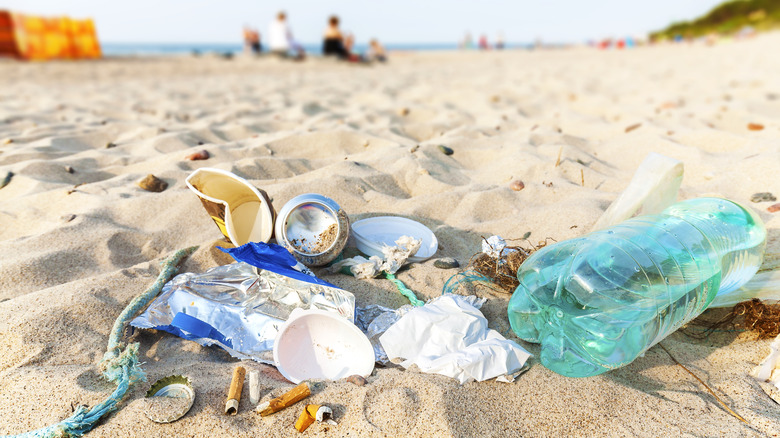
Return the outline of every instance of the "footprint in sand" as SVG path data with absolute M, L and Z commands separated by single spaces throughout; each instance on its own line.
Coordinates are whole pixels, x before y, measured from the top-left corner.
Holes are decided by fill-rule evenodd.
M 368 422 L 379 429 L 388 436 L 402 436 L 411 432 L 415 425 L 420 412 L 420 401 L 416 391 L 407 387 L 380 387 L 370 389 L 365 396 L 363 406 L 363 413 Z

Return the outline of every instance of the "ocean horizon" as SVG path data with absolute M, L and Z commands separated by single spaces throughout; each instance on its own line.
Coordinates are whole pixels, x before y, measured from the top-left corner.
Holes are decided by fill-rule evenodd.
M 108 56 L 148 56 L 215 53 L 224 54 L 237 54 L 243 52 L 244 46 L 239 43 L 144 43 L 107 42 L 101 44 L 103 55 Z M 385 48 L 389 51 L 451 51 L 460 49 L 458 43 L 386 43 Z M 302 45 L 308 55 L 322 55 L 321 43 L 307 43 Z M 505 45 L 505 49 L 527 49 L 534 46 L 530 44 L 509 43 Z M 368 44 L 355 44 L 355 52 L 364 53 L 368 48 Z M 263 45 L 263 52 L 268 52 L 267 46 Z

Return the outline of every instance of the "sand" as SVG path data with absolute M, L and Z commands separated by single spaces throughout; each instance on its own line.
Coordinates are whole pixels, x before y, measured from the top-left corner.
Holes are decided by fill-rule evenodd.
M 387 65 L 359 66 L 313 59 L 300 63 L 269 59 L 223 59 L 211 56 L 40 63 L 0 62 L 0 175 L 15 174 L 0 195 L 0 434 L 15 434 L 49 425 L 68 417 L 76 405 L 100 403 L 114 388 L 100 377 L 97 367 L 114 321 L 126 304 L 154 281 L 161 260 L 179 248 L 201 245 L 182 270 L 197 272 L 231 261 L 215 249 L 222 236 L 183 181 L 197 167 L 215 167 L 235 172 L 269 193 L 277 209 L 297 194 L 312 192 L 332 197 L 355 220 L 385 213 L 419 220 L 435 232 L 441 244 L 436 257 L 453 257 L 465 266 L 484 238 L 494 234 L 516 239 L 530 231 L 530 241 L 571 238 L 586 232 L 629 181 L 635 169 L 649 152 L 662 153 L 686 163 L 680 199 L 717 194 L 755 207 L 769 229 L 768 252 L 780 253 L 780 214 L 766 211 L 771 202 L 750 203 L 753 192 L 780 193 L 780 57 L 775 56 L 780 34 L 767 34 L 751 40 L 721 44 L 648 47 L 626 51 L 568 50 L 395 54 Z M 377 369 L 364 387 L 345 382 L 329 383 L 308 402 L 331 405 L 338 425 L 313 424 L 307 436 L 775 436 L 780 433 L 780 408 L 748 373 L 768 352 L 769 341 L 758 341 L 748 332 L 719 332 L 702 341 L 678 331 L 662 343 L 677 359 L 703 379 L 748 425 L 735 420 L 704 388 L 657 346 L 630 365 L 594 378 L 570 379 L 547 370 L 533 357 L 530 370 L 511 384 L 490 381 L 460 385 L 450 378 L 394 368 Z M 135 331 L 149 382 L 135 386 L 120 406 L 88 435 L 96 437 L 241 436 L 298 436 L 293 426 L 303 404 L 263 419 L 252 411 L 246 387 L 237 417 L 221 414 L 235 360 L 222 350 L 204 347 L 163 332 Z M 172 373 L 191 376 L 197 395 L 192 411 L 174 424 L 154 424 L 143 414 L 143 395 L 152 381 Z M 354 293 L 359 305 L 401 306 L 405 301 L 386 279 L 361 280 L 339 275 L 321 277 Z M 458 270 L 435 269 L 432 259 L 404 270 L 397 276 L 424 299 L 439 296 L 444 282 Z M 261 370 L 261 402 L 292 387 L 273 367 L 244 361 L 244 367 Z M 508 296 L 490 293 L 483 309 L 493 328 L 515 340 L 505 315 Z M 135 183 L 151 172 L 170 185 L 161 193 L 145 192 Z M 210 159 L 191 162 L 184 157 L 205 148 Z M 509 188 L 513 180 L 523 181 L 522 191 Z M 519 341 L 538 357 L 539 347 Z M 439 144 L 455 151 L 445 156 Z

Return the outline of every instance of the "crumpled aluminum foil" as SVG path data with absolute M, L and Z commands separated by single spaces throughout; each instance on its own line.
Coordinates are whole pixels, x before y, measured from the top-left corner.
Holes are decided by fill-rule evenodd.
M 356 324 L 367 336 L 373 348 L 376 362 L 385 366 L 389 366 L 393 365 L 389 360 L 379 340 L 379 338 L 387 329 L 401 318 L 405 313 L 414 307 L 410 305 L 404 305 L 397 309 L 392 309 L 377 305 L 367 305 L 369 306 L 357 308 L 357 317 Z
M 314 308 L 337 313 L 354 323 L 355 317 L 355 299 L 353 294 L 344 290 L 295 279 L 266 270 L 258 269 L 246 263 L 239 262 L 213 268 L 201 274 L 185 273 L 177 276 L 164 286 L 161 293 L 142 314 L 130 322 L 133 327 L 163 330 L 206 346 L 217 345 L 228 351 L 233 357 L 273 364 L 273 343 L 279 329 L 295 308 Z

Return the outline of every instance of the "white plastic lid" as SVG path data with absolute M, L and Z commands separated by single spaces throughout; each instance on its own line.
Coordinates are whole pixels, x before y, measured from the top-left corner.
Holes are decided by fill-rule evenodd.
M 423 224 L 406 218 L 393 216 L 382 216 L 369 218 L 357 221 L 352 224 L 352 230 L 358 250 L 368 255 L 383 256 L 381 249 L 383 245 L 396 246 L 395 241 L 406 235 L 422 240 L 421 248 L 408 260 L 412 262 L 421 262 L 433 256 L 438 248 L 438 241 L 434 233 Z
M 284 377 L 296 384 L 308 379 L 323 379 L 336 380 L 354 375 L 369 376 L 373 371 L 375 360 L 373 348 L 368 338 L 350 321 L 336 314 L 316 309 L 303 310 L 295 309 L 288 320 L 280 329 L 275 340 L 273 351 L 275 364 Z

